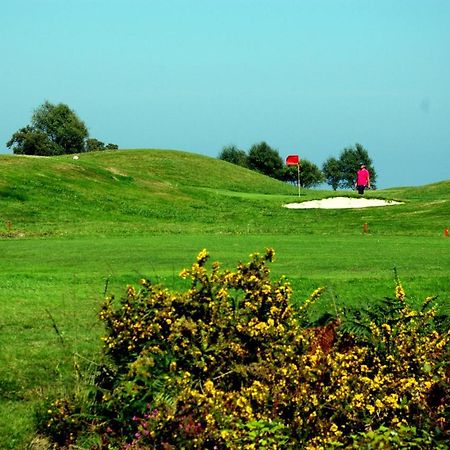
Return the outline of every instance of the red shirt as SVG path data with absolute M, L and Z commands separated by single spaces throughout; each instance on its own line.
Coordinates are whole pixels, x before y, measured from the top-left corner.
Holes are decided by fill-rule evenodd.
M 367 186 L 370 178 L 369 173 L 367 169 L 363 168 L 363 169 L 358 170 L 357 175 L 357 185 L 362 186 Z

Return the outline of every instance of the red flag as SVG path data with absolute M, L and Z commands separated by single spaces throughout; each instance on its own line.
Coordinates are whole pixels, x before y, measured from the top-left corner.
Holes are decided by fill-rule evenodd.
M 286 165 L 299 165 L 299 156 L 297 155 L 288 155 L 286 159 Z

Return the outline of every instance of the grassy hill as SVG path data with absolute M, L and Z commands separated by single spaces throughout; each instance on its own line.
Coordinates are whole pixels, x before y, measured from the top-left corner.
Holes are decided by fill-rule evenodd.
M 81 154 L 77 161 L 68 156 L 53 158 L 36 158 L 12 156 L 1 156 L 2 174 L 0 184 L 0 200 L 2 204 L 2 220 L 11 222 L 15 231 L 24 235 L 92 234 L 97 233 L 150 231 L 179 232 L 190 227 L 197 228 L 220 222 L 233 212 L 229 201 L 244 201 L 242 194 L 260 195 L 267 194 L 288 195 L 295 192 L 294 188 L 255 173 L 215 159 L 183 152 L 154 150 L 142 151 L 128 151 Z M 239 193 L 240 200 L 233 195 Z M 202 218 L 199 222 L 199 210 Z
M 327 234 L 360 232 L 360 223 L 371 222 L 372 231 L 383 234 L 437 235 L 447 224 L 450 211 L 450 181 L 417 188 L 405 188 L 371 192 L 366 195 L 405 201 L 405 205 L 388 208 L 377 208 L 360 211 L 306 210 L 288 210 L 281 207 L 285 203 L 340 194 L 326 191 L 303 190 L 299 200 L 297 188 L 246 169 L 209 157 L 177 151 L 151 150 L 129 150 L 81 154 L 77 161 L 70 156 L 43 158 L 19 156 L 1 156 L 0 196 L 2 228 L 1 236 L 40 236 L 109 234 L 206 232 L 211 233 L 312 233 Z M 352 191 L 344 195 L 355 195 Z

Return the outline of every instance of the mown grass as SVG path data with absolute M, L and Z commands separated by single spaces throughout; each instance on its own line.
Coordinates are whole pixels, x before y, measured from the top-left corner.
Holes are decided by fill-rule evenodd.
M 35 158 L 11 156 L 1 156 L 2 174 L 0 181 L 1 218 L 4 223 L 3 235 L 7 232 L 6 221 L 17 236 L 31 236 L 140 234 L 144 232 L 179 233 L 193 232 L 275 234 L 359 234 L 363 222 L 368 222 L 372 232 L 386 235 L 401 234 L 435 236 L 441 233 L 450 209 L 449 183 L 445 182 L 421 188 L 395 189 L 368 193 L 368 197 L 379 197 L 406 201 L 406 204 L 392 208 L 372 208 L 368 210 L 290 210 L 282 207 L 284 203 L 343 194 L 327 191 L 303 190 L 300 199 L 296 188 L 224 162 L 202 156 L 173 151 L 146 151 L 102 152 L 83 155 L 76 161 L 68 156 L 53 158 Z
M 450 223 L 450 182 L 421 187 L 400 188 L 368 193 L 368 197 L 379 197 L 404 201 L 404 205 L 356 210 L 292 210 L 281 207 L 286 203 L 353 193 L 303 190 L 300 199 L 296 188 L 218 160 L 181 152 L 156 150 L 85 153 L 76 161 L 69 157 L 41 158 L 2 156 L 0 186 L 0 448 L 16 449 L 25 448 L 33 437 L 33 410 L 41 398 L 71 388 L 77 382 L 74 368 L 95 359 L 102 331 L 96 316 L 106 285 L 110 293 L 122 294 L 126 285 L 146 276 L 176 290 L 184 286 L 178 275 L 181 269 L 190 265 L 200 249 L 206 247 L 214 259 L 231 268 L 250 253 L 274 247 L 278 256 L 271 269 L 274 277 L 286 275 L 294 287 L 294 301 L 302 301 L 317 286 L 326 286 L 328 290 L 318 306 L 321 312 L 345 304 L 360 304 L 393 294 L 393 267 L 397 269 L 409 295 L 418 299 L 437 293 L 444 308 L 449 308 L 450 239 L 443 236 L 443 231 Z M 363 223 L 369 224 L 369 233 L 363 233 Z

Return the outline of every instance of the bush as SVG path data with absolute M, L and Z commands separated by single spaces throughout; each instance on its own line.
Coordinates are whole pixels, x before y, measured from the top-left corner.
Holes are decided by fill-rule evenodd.
M 239 264 L 235 271 L 222 270 L 217 262 L 207 269 L 208 253 L 201 251 L 191 269 L 180 273 L 190 283 L 185 293 L 171 292 L 144 279 L 139 289 L 129 286 L 125 295 L 118 303 L 113 297 L 107 298 L 100 312 L 100 319 L 105 323 L 104 352 L 109 362 L 98 368 L 95 396 L 89 407 L 79 408 L 84 414 L 85 431 L 94 429 L 102 444 L 94 448 L 153 449 L 177 449 L 336 448 L 376 448 L 371 443 L 382 442 L 410 442 L 410 448 L 436 447 L 449 436 L 449 331 L 439 333 L 434 324 L 437 311 L 428 298 L 419 311 L 408 306 L 402 285 L 398 281 L 395 298 L 391 302 L 391 312 L 378 321 L 353 313 L 367 332 L 355 334 L 338 317 L 321 327 L 308 326 L 308 307 L 321 296 L 322 289 L 317 289 L 298 309 L 292 306 L 290 285 L 284 278 L 272 282 L 267 264 L 273 260 L 274 252 L 269 249 L 264 255 L 254 254 L 247 264 Z M 58 416 L 51 416 L 53 427 Z
M 82 425 L 80 421 L 80 408 L 73 403 L 73 399 L 59 399 L 52 401 L 48 401 L 48 404 L 40 406 L 36 413 L 36 418 L 37 426 L 42 429 L 49 438 L 56 444 L 61 445 L 70 445 L 75 443 L 78 435 L 82 429 Z

